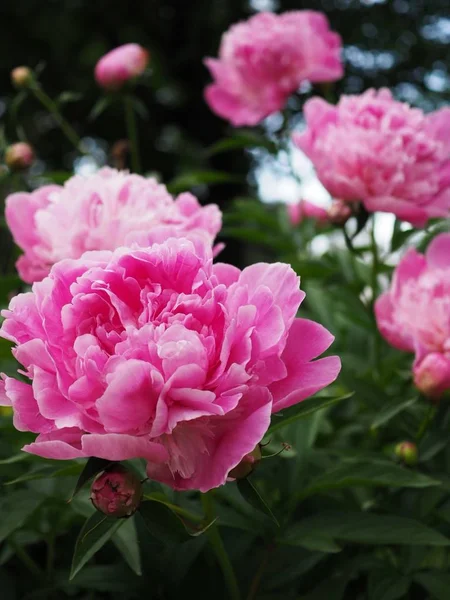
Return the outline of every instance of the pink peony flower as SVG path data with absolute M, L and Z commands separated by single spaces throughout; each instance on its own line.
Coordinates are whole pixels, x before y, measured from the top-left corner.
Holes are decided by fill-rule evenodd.
M 318 98 L 313 98 L 305 104 L 306 131 L 300 134 L 294 134 L 294 142 L 313 162 L 320 180 L 334 197 L 350 202 L 361 201 L 369 212 L 379 211 L 390 212 L 416 226 L 423 226 L 429 218 L 448 216 L 450 204 L 450 108 L 444 108 L 428 115 L 403 103 L 394 100 L 389 90 L 383 89 L 376 91 L 372 89 L 359 96 L 342 96 L 336 107 Z
M 375 313 L 379 330 L 391 345 L 399 349 L 415 353 L 414 372 L 416 383 L 421 390 L 434 387 L 440 393 L 450 385 L 450 235 L 445 233 L 437 236 L 430 244 L 424 256 L 411 248 L 402 259 L 394 272 L 391 288 L 380 296 L 375 303 Z
M 336 356 L 313 360 L 328 348 L 334 338 L 321 324 L 294 317 L 304 296 L 295 273 L 287 264 L 256 264 L 241 271 L 227 264 L 213 264 L 211 246 L 185 239 L 170 238 L 162 244 L 85 253 L 79 260 L 64 260 L 54 265 L 48 277 L 32 286 L 34 291 L 16 296 L 4 314 L 1 335 L 17 344 L 13 351 L 30 383 L 4 376 L 3 405 L 13 405 L 15 428 L 39 433 L 35 442 L 24 447 L 24 451 L 57 460 L 93 456 L 117 461 L 138 457 L 147 459 L 149 477 L 179 489 L 209 490 L 224 483 L 228 474 L 260 441 L 269 426 L 271 413 L 291 406 L 330 384 L 339 374 L 340 362 Z
M 127 81 L 140 75 L 145 71 L 149 61 L 149 53 L 146 49 L 139 45 L 134 43 L 129 43 L 116 48 L 104 55 L 97 63 L 95 69 L 95 79 L 100 86 L 108 90 L 116 90 L 122 87 Z
M 205 63 L 215 81 L 205 91 L 206 100 L 212 110 L 235 126 L 256 124 L 270 114 L 283 108 L 290 94 L 296 91 L 304 80 L 315 82 L 335 81 L 343 76 L 343 69 L 340 57 L 341 40 L 339 35 L 330 31 L 326 16 L 319 12 L 305 10 L 286 12 L 280 15 L 267 12 L 260 13 L 243 22 L 234 25 L 222 37 L 218 59 L 206 58 Z
M 193 233 L 211 243 L 221 227 L 221 213 L 216 205 L 200 206 L 196 198 L 189 193 L 183 193 L 174 200 L 165 187 L 154 179 L 149 179 L 104 167 L 95 174 L 86 177 L 75 176 L 68 180 L 64 186 L 44 186 L 31 193 L 20 192 L 10 195 L 6 200 L 5 216 L 15 241 L 24 251 L 17 263 L 17 268 L 22 279 L 29 283 L 40 280 L 47 275 L 52 265 L 63 258 L 78 258 L 87 250 L 114 249 L 142 236 L 150 243 L 170 237 L 178 237 Z
M 328 222 L 328 213 L 325 209 L 306 200 L 301 200 L 295 204 L 287 204 L 287 210 L 290 221 L 293 226 L 298 225 L 306 219 L 312 219 L 316 221 L 320 224 L 324 224 Z

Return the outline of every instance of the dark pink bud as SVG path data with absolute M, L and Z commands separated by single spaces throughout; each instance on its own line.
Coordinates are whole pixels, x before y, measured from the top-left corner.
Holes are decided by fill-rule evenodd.
M 142 497 L 142 485 L 138 477 L 133 473 L 120 465 L 114 465 L 98 475 L 91 486 L 91 500 L 96 509 L 108 516 L 117 518 L 128 517 L 134 514 L 140 505 Z
M 95 77 L 98 84 L 102 87 L 108 90 L 118 90 L 128 81 L 142 74 L 147 67 L 150 56 L 148 51 L 138 44 L 130 43 L 118 47 L 104 55 L 98 62 L 95 68 Z
M 5 163 L 11 170 L 15 171 L 27 169 L 33 164 L 35 157 L 32 147 L 27 143 L 23 142 L 19 142 L 8 147 L 5 152 Z
M 328 217 L 330 222 L 335 225 L 339 226 L 343 226 L 352 215 L 352 210 L 348 203 L 346 203 L 340 200 L 334 200 L 328 210 Z
M 228 477 L 235 479 L 243 479 L 252 473 L 262 459 L 262 455 L 260 445 L 258 445 L 252 452 L 244 456 L 240 463 L 229 472 Z

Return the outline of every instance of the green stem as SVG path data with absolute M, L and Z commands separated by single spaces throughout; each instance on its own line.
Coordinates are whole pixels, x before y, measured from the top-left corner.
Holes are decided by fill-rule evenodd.
M 375 235 L 375 218 L 374 216 L 372 221 L 371 236 L 372 264 L 371 277 L 372 299 L 371 298 L 370 309 L 375 321 L 374 305 L 379 293 L 378 280 L 379 261 L 378 248 Z M 374 352 L 375 372 L 379 374 L 381 359 L 381 344 L 380 346 L 381 339 L 377 327 L 375 327 L 374 334 Z
M 420 425 L 416 437 L 417 443 L 421 440 L 425 434 L 430 424 L 433 419 L 436 409 L 436 407 L 432 404 L 430 404 L 427 411 L 425 416 Z
M 80 139 L 78 135 L 69 123 L 62 115 L 59 111 L 57 104 L 53 101 L 39 85 L 36 84 L 30 87 L 30 89 L 38 100 L 54 117 L 65 136 L 80 153 L 86 154 Z
M 55 539 L 53 534 L 50 535 L 47 541 L 47 548 L 46 567 L 47 575 L 50 580 L 53 573 L 54 562 L 55 556 Z
M 44 573 L 38 565 L 25 549 L 12 538 L 11 537 L 8 541 L 11 546 L 14 550 L 16 554 L 19 558 L 28 568 L 30 572 L 40 579 L 44 579 L 45 577 Z
M 124 98 L 125 116 L 127 133 L 131 148 L 131 164 L 133 172 L 137 173 L 141 173 L 141 168 L 137 127 L 135 112 L 133 106 L 133 97 L 128 93 Z
M 241 600 L 240 592 L 232 565 L 225 548 L 216 523 L 214 523 L 206 532 L 209 538 L 209 541 L 216 555 L 216 557 L 222 571 L 223 576 L 229 592 L 229 600 Z M 214 518 L 214 505 L 212 491 L 201 495 L 203 509 L 204 509 L 206 521 L 211 522 Z
M 264 552 L 262 560 L 256 573 L 251 583 L 250 589 L 246 600 L 256 600 L 258 591 L 261 581 L 263 575 L 269 561 L 270 555 L 273 549 L 273 545 L 271 544 L 266 547 Z

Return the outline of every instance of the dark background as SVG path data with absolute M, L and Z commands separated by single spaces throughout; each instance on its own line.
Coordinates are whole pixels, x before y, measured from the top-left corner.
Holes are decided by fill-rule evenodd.
M 365 0 L 319 0 L 313 1 L 287 0 L 136 0 L 132 1 L 92 0 L 1 0 L 0 7 L 0 114 L 8 143 L 16 140 L 18 135 L 25 135 L 38 150 L 41 170 L 71 170 L 76 156 L 65 139 L 34 99 L 29 98 L 21 104 L 18 112 L 22 130 L 18 132 L 12 119 L 4 114 L 15 93 L 10 84 L 10 69 L 21 64 L 34 67 L 42 61 L 46 64 L 40 80 L 52 98 L 65 91 L 81 92 L 80 100 L 64 104 L 63 111 L 81 136 L 93 137 L 101 160 L 107 156 L 113 143 L 126 135 L 122 110 L 118 103 L 109 107 L 95 121 L 87 122 L 86 117 L 101 95 L 92 75 L 95 63 L 106 51 L 126 42 L 138 42 L 151 51 L 152 76 L 137 90 L 149 117 L 140 119 L 139 130 L 145 171 L 158 173 L 164 182 L 170 182 L 177 174 L 196 169 L 217 169 L 241 175 L 244 181 L 252 158 L 242 150 L 211 157 L 206 156 L 205 148 L 233 131 L 230 126 L 211 112 L 203 99 L 203 90 L 210 77 L 201 61 L 205 56 L 217 54 L 221 34 L 232 24 L 253 14 L 258 7 L 282 11 L 292 9 L 314 9 L 326 12 L 333 28 L 341 34 L 345 47 L 346 76 L 333 90 L 334 97 L 343 92 L 358 93 L 369 87 L 390 86 L 398 97 L 429 110 L 449 101 L 450 81 L 447 69 L 450 62 L 450 24 L 448 0 Z M 215 201 L 224 208 L 232 197 L 246 192 L 244 184 L 228 184 L 193 189 L 204 202 Z M 223 259 L 238 262 L 238 247 L 230 243 Z

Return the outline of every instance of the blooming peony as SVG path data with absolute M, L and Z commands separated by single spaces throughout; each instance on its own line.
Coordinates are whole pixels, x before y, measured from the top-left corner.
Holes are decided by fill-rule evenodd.
M 212 264 L 211 246 L 190 240 L 171 238 L 160 244 L 86 253 L 78 260 L 64 260 L 54 265 L 48 277 L 32 286 L 34 291 L 16 296 L 5 312 L 1 335 L 17 344 L 13 351 L 30 383 L 4 376 L 3 404 L 13 406 L 15 428 L 40 434 L 24 451 L 59 460 L 93 456 L 117 461 L 138 457 L 146 459 L 149 477 L 179 489 L 208 490 L 224 483 L 229 472 L 254 449 L 268 429 L 271 414 L 303 400 L 331 383 L 339 373 L 341 363 L 336 356 L 313 360 L 328 348 L 334 337 L 319 324 L 294 316 L 304 296 L 295 273 L 287 264 L 256 264 L 241 271 L 227 264 Z
M 450 234 L 440 234 L 430 244 L 424 256 L 411 248 L 402 259 L 394 272 L 391 288 L 380 296 L 375 303 L 375 312 L 379 330 L 391 345 L 402 350 L 415 352 L 414 376 L 417 386 L 428 394 L 440 393 L 446 388 L 450 388 Z
M 328 212 L 323 208 L 306 200 L 301 200 L 297 203 L 287 205 L 287 210 L 290 221 L 293 226 L 298 225 L 306 219 L 311 219 L 316 221 L 320 224 L 326 224 L 328 221 Z
M 218 59 L 206 58 L 205 63 L 214 79 L 214 83 L 206 88 L 205 97 L 212 110 L 235 126 L 256 124 L 270 114 L 283 108 L 290 94 L 296 91 L 303 81 L 320 82 L 333 81 L 342 77 L 343 69 L 340 57 L 341 40 L 339 35 L 330 31 L 326 16 L 319 12 L 305 10 L 287 12 L 281 15 L 265 12 L 257 14 L 246 21 L 234 25 L 223 35 Z
M 221 213 L 216 205 L 209 205 L 202 208 L 195 197 L 189 193 L 183 193 L 174 200 L 165 187 L 154 179 L 149 179 L 104 167 L 95 174 L 86 177 L 76 176 L 69 179 L 63 187 L 52 185 L 42 187 L 31 193 L 20 192 L 10 195 L 6 200 L 5 216 L 15 241 L 24 251 L 17 263 L 17 268 L 22 279 L 29 283 L 40 280 L 47 275 L 52 265 L 63 258 L 78 258 L 87 250 L 113 249 L 125 244 L 143 234 L 149 243 L 170 237 L 185 236 L 190 232 L 212 243 L 221 226 Z
M 336 107 L 318 98 L 313 98 L 305 104 L 306 131 L 294 135 L 294 141 L 313 162 L 319 178 L 332 196 L 350 202 L 361 201 L 369 212 L 377 211 L 390 212 L 416 226 L 423 226 L 429 218 L 448 216 L 450 204 L 450 108 L 444 108 L 428 115 L 403 103 L 394 100 L 389 90 L 383 89 L 376 91 L 371 89 L 359 96 L 342 96 Z
M 134 43 L 130 43 L 118 47 L 109 52 L 100 59 L 96 65 L 95 70 L 95 78 L 98 84 L 102 87 L 109 90 L 116 90 L 120 88 L 129 80 L 142 74 L 145 70 L 149 61 L 149 53 L 146 49 L 139 45 Z

